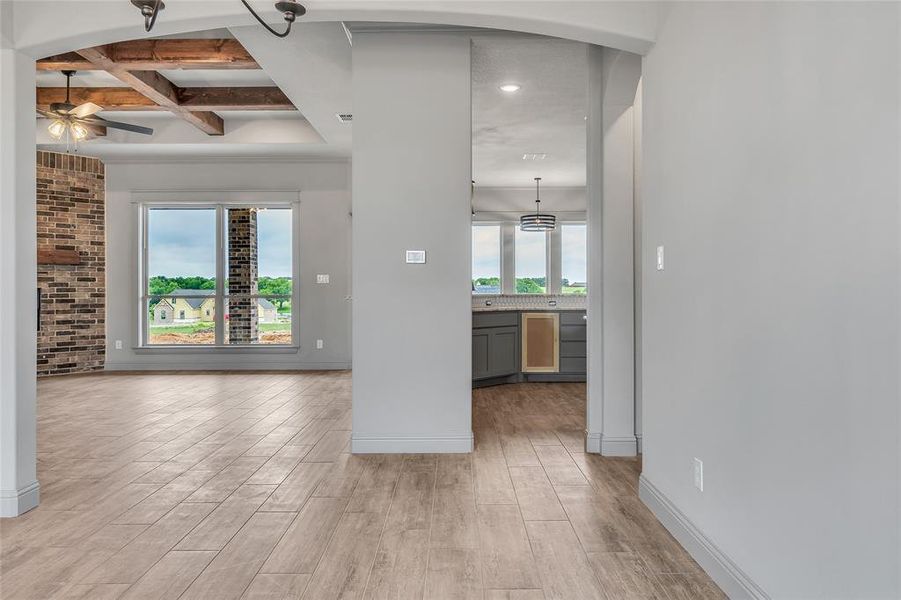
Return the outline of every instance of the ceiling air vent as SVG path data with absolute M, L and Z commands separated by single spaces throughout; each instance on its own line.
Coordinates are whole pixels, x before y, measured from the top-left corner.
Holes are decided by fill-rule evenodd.
M 531 161 L 538 161 L 543 160 L 548 157 L 546 153 L 527 153 L 522 155 L 522 160 Z
M 353 115 L 349 113 L 339 113 L 335 116 L 343 123 L 351 123 L 353 119 Z

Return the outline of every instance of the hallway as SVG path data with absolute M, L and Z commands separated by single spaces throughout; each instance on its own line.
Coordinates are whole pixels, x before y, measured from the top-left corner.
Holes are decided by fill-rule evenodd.
M 327 598 L 642 599 L 676 600 L 725 597 L 638 500 L 636 489 L 640 463 L 634 459 L 607 459 L 583 453 L 585 384 L 522 384 L 474 390 L 473 416 L 477 450 L 471 455 L 350 455 L 350 372 L 302 373 L 226 373 L 97 375 L 48 379 L 39 381 L 38 455 L 42 505 L 22 517 L 0 521 L 0 594 L 4 599 L 83 598 L 97 599 L 200 598 Z

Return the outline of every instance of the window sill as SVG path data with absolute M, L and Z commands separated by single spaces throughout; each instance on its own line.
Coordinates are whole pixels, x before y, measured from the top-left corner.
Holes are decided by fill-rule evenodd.
M 132 350 L 137 354 L 223 354 L 238 353 L 267 354 L 295 354 L 300 352 L 300 346 L 294 345 L 241 345 L 229 346 L 195 345 L 154 345 L 133 347 Z

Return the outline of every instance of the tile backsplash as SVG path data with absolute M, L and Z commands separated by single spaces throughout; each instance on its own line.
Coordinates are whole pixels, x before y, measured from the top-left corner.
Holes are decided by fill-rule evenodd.
M 497 310 L 583 310 L 587 308 L 587 295 L 536 295 L 530 294 L 500 295 L 478 294 L 472 296 L 472 309 L 476 311 Z

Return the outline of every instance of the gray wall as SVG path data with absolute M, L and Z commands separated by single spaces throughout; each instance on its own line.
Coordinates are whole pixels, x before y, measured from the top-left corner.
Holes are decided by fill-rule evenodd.
M 266 368 L 292 369 L 327 368 L 349 368 L 351 362 L 350 339 L 350 261 L 350 165 L 343 161 L 313 162 L 276 160 L 255 161 L 249 159 L 190 163 L 107 163 L 107 369 Z M 181 349 L 175 352 L 133 350 L 137 344 L 137 240 L 136 209 L 132 202 L 132 191 L 243 190 L 300 190 L 300 255 L 296 258 L 300 266 L 300 307 L 294 316 L 300 320 L 300 351 L 261 353 L 230 348 L 220 352 L 203 350 L 186 357 Z M 316 284 L 316 273 L 329 273 L 330 284 Z M 315 349 L 315 339 L 324 339 L 324 349 Z M 115 340 L 123 340 L 123 350 L 115 350 Z
M 354 129 L 353 146 L 353 279 L 354 297 L 353 448 L 355 452 L 409 452 L 467 451 L 471 450 L 471 402 L 470 183 L 471 177 L 470 42 L 467 37 L 444 34 L 390 33 L 356 33 L 353 46 Z M 406 249 L 426 250 L 427 264 L 405 265 Z
M 897 598 L 899 594 L 899 260 L 899 5 L 854 3 L 671 4 L 656 45 L 644 61 L 643 324 L 644 477 L 772 598 Z M 692 485 L 692 457 L 704 460 L 704 492 Z M 666 271 L 655 271 L 655 246 L 666 246 Z
M 5 284 L 0 291 L 0 517 L 17 516 L 38 504 L 39 489 L 36 477 L 36 263 L 35 162 L 34 141 L 35 129 L 33 95 L 35 80 L 33 59 L 6 47 L 12 27 L 9 3 L 0 3 L 0 141 L 0 260 L 0 278 Z

